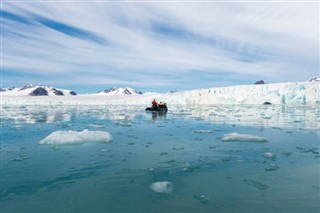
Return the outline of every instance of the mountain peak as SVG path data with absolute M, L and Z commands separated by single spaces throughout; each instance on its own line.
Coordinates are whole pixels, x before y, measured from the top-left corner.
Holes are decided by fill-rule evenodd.
M 309 82 L 320 82 L 320 76 L 317 76 L 313 78 L 308 81 Z
M 3 95 L 16 96 L 62 96 L 67 95 L 65 96 L 71 95 L 75 95 L 77 94 L 73 91 L 63 89 L 59 89 L 49 86 L 45 86 L 41 84 L 29 84 L 22 87 L 13 87 L 0 89 L 0 91 Z
M 138 95 L 143 94 L 142 92 L 138 92 L 134 89 L 129 87 L 120 88 L 114 87 L 112 87 L 103 91 L 98 92 L 98 94 L 116 95 Z

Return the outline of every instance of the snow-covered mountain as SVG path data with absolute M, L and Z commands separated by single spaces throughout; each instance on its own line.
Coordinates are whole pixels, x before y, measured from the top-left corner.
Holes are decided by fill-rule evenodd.
M 278 83 L 255 85 L 244 85 L 224 87 L 220 87 L 177 92 L 173 93 L 145 93 L 141 95 L 132 89 L 124 88 L 113 89 L 94 94 L 90 94 L 64 97 L 58 96 L 41 96 L 41 98 L 36 99 L 26 95 L 23 97 L 15 95 L 11 95 L 2 96 L 2 104 L 7 105 L 32 105 L 36 104 L 43 105 L 53 105 L 57 104 L 72 105 L 142 105 L 146 106 L 151 105 L 152 100 L 155 99 L 159 102 L 166 102 L 168 106 L 179 105 L 187 105 L 191 106 L 200 105 L 221 105 L 225 104 L 236 105 L 260 105 L 268 103 L 274 105 L 316 105 L 320 104 L 320 81 L 302 82 Z M 10 94 L 13 90 L 17 94 L 17 89 L 10 88 L 0 94 Z M 25 94 L 30 94 L 31 90 Z M 136 94 L 134 95 L 127 95 L 129 94 Z
M 318 77 L 315 77 L 309 80 L 308 82 L 320 82 L 320 76 L 316 76 Z
M 103 91 L 98 92 L 97 94 L 108 95 L 140 95 L 144 93 L 140 92 L 137 92 L 137 91 L 133 89 L 128 87 L 122 88 L 111 87 L 110 89 L 107 89 Z
M 28 84 L 30 85 L 26 85 L 23 87 L 13 87 L 0 89 L 1 95 L 6 96 L 68 96 L 73 95 L 71 96 L 77 95 L 76 92 L 70 90 L 60 89 L 55 88 L 50 86 L 45 86 L 38 84 Z

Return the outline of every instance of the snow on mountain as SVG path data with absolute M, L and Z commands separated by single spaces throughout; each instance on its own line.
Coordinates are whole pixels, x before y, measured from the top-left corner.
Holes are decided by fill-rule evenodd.
M 113 87 L 109 89 L 107 89 L 103 91 L 98 92 L 97 94 L 102 95 L 140 95 L 144 93 L 140 92 L 137 92 L 137 91 L 133 89 L 128 87 L 122 88 L 117 88 Z
M 12 104 L 17 105 L 34 105 L 35 103 L 43 105 L 63 104 L 68 105 L 142 105 L 149 106 L 154 98 L 159 102 L 166 102 L 170 111 L 170 106 L 175 105 L 187 105 L 191 106 L 200 105 L 219 105 L 223 104 L 236 105 L 261 105 L 268 102 L 273 105 L 313 105 L 320 104 L 320 84 L 319 80 L 314 82 L 301 82 L 247 85 L 234 86 L 203 89 L 180 92 L 170 93 L 147 94 L 137 95 L 126 95 L 123 93 L 124 89 L 120 90 L 117 89 L 104 94 L 110 94 L 108 95 L 85 95 L 69 96 L 64 98 L 57 96 L 53 98 L 52 97 L 42 96 L 36 99 L 32 98 L 14 97 L 2 97 L 2 103 L 8 105 Z M 122 95 L 109 95 L 111 94 L 119 94 L 119 90 Z
M 63 89 L 59 89 L 49 86 L 45 86 L 38 84 L 30 84 L 23 87 L 13 87 L 0 89 L 1 95 L 4 96 L 68 96 L 73 95 L 71 96 L 78 95 L 73 91 Z
M 320 82 L 320 76 L 316 76 L 318 77 L 315 77 L 309 80 L 308 82 Z

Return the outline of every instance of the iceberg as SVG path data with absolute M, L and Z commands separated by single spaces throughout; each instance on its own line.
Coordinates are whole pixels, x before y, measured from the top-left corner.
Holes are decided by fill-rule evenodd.
M 265 138 L 257 136 L 246 134 L 240 134 L 235 132 L 233 133 L 225 134 L 221 140 L 223 141 L 230 142 L 266 142 L 269 141 Z
M 112 141 L 112 136 L 110 133 L 103 131 L 90 131 L 86 129 L 82 131 L 70 131 L 72 130 L 66 131 L 55 131 L 39 142 L 39 144 L 75 144 L 89 142 L 100 142 L 104 143 Z

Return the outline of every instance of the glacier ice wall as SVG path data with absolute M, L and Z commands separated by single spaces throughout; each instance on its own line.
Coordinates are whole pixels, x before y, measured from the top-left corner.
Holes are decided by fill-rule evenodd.
M 63 97 L 41 97 L 19 96 L 2 96 L 2 105 L 32 105 L 36 104 L 51 105 L 134 105 L 150 105 L 153 98 L 165 102 L 169 105 L 214 105 L 221 104 L 244 105 L 256 104 L 260 105 L 266 102 L 276 105 L 311 105 L 320 104 L 320 82 L 295 82 L 291 83 L 282 83 L 255 85 L 246 85 L 223 87 L 204 89 L 162 94 L 152 94 L 121 96 L 89 95 L 83 95 Z

